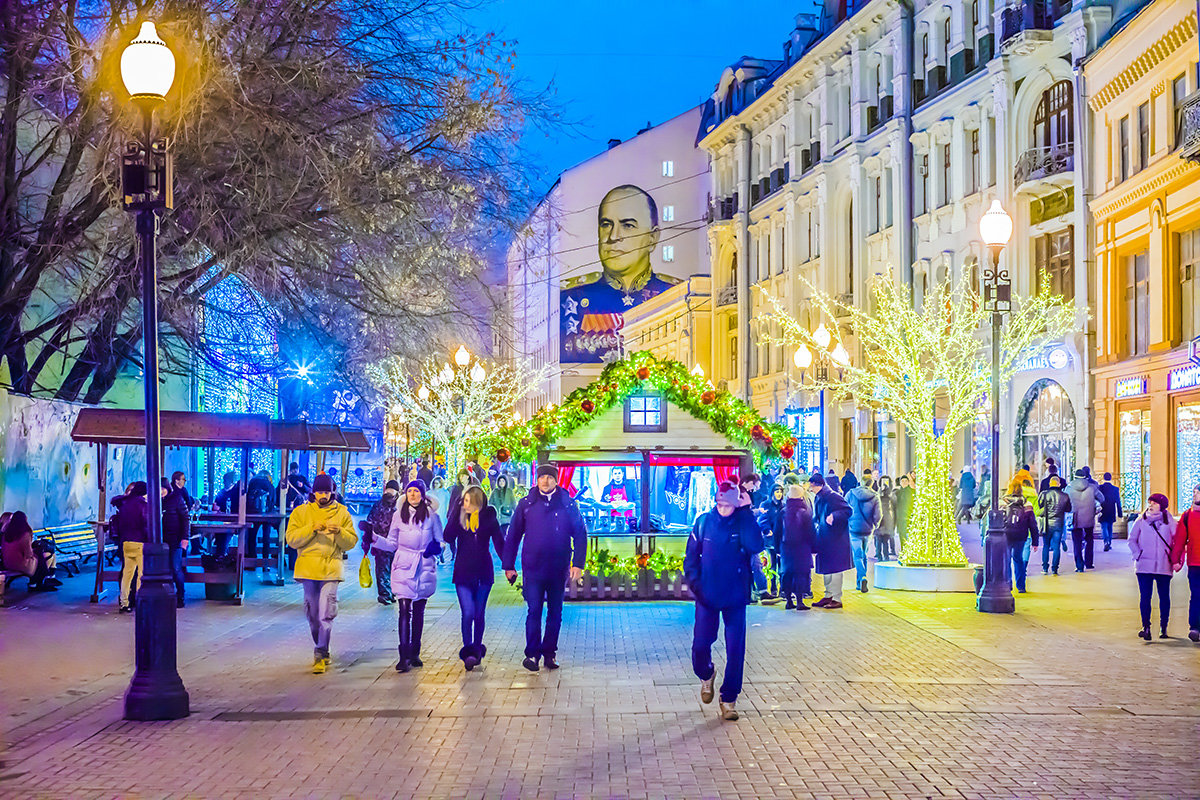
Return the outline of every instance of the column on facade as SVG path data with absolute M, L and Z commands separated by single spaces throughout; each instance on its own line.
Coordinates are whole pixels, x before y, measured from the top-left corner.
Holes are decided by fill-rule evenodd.
M 849 130 L 852 138 L 857 139 L 862 136 L 865 123 L 865 107 L 868 103 L 869 94 L 865 87 L 865 62 L 866 54 L 864 50 L 864 37 L 862 31 L 857 31 L 851 36 L 850 47 L 850 62 L 848 71 L 850 95 L 850 121 Z
M 1151 352 L 1169 349 L 1175 344 L 1171 322 L 1171 309 L 1168 304 L 1172 294 L 1167 285 L 1175 271 L 1173 267 L 1174 260 L 1170 258 L 1170 249 L 1164 209 L 1159 199 L 1151 203 L 1149 211 L 1148 262 L 1151 270 L 1159 269 L 1158 277 L 1149 280 L 1149 295 L 1148 300 L 1150 332 L 1149 344 Z
M 751 171 L 751 139 L 749 129 L 742 125 L 736 131 L 735 161 L 739 198 L 737 241 L 738 276 L 737 283 L 737 319 L 738 343 L 737 364 L 738 386 L 734 387 L 744 399 L 749 399 L 749 330 L 751 273 L 750 268 L 749 215 Z
M 835 128 L 836 122 L 835 83 L 834 75 L 830 66 L 827 62 L 820 65 L 820 76 L 818 84 L 817 93 L 820 100 L 817 107 L 819 110 L 821 155 L 823 159 L 828 156 L 837 140 Z

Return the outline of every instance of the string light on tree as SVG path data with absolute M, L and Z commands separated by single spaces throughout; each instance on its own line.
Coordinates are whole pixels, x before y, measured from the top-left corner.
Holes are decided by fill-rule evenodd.
M 987 393 L 990 375 L 981 356 L 981 325 L 989 316 L 966 276 L 955 285 L 947 281 L 933 286 L 919 309 L 913 307 L 909 290 L 885 276 L 876 276 L 869 284 L 874 313 L 835 301 L 802 278 L 814 311 L 822 321 L 813 332 L 785 310 L 782 301 L 763 290 L 768 309 L 762 329 L 780 331 L 763 337 L 772 343 L 795 348 L 795 365 L 811 363 L 812 350 L 825 355 L 838 367 L 813 376 L 812 389 L 831 391 L 836 397 L 855 400 L 859 406 L 884 409 L 903 424 L 913 440 L 917 481 L 912 514 L 900 561 L 913 565 L 963 566 L 967 563 L 954 522 L 954 497 L 950 482 L 954 447 L 964 429 L 975 423 L 977 401 Z M 999 362 L 1002 380 L 1008 380 L 1030 351 L 1064 335 L 1074 324 L 1074 311 L 1045 289 L 1014 304 L 1008 327 L 1001 333 Z M 855 364 L 843 340 L 843 331 L 853 331 L 861 359 Z

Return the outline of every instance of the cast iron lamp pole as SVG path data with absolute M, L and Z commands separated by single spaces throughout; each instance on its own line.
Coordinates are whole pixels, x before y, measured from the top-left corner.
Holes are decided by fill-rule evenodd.
M 142 115 L 142 140 L 126 145 L 122 168 L 123 208 L 135 213 L 143 296 L 144 388 L 149 542 L 144 545 L 144 575 L 138 595 L 135 622 L 135 671 L 125 695 L 124 717 L 131 720 L 169 720 L 189 715 L 189 696 L 177 671 L 176 602 L 171 569 L 171 554 L 162 537 L 161 482 L 161 447 L 158 378 L 158 331 L 155 245 L 160 214 L 172 206 L 170 165 L 166 142 L 152 141 L 153 114 L 172 85 L 175 71 L 175 57 L 156 33 L 154 22 L 144 21 L 137 36 L 123 51 L 120 65 L 122 81 Z
M 1000 254 L 1012 235 L 1013 220 L 1003 209 L 998 200 L 993 200 L 991 207 L 980 219 L 980 235 L 991 252 L 991 267 L 984 272 L 985 294 L 985 309 L 990 310 L 992 323 L 991 342 L 992 355 L 991 402 L 992 449 L 991 456 L 991 503 L 985 549 L 984 582 L 977 599 L 977 608 L 980 612 L 999 613 L 1013 613 L 1015 609 L 1003 512 L 1000 508 L 1000 485 L 999 452 L 1000 443 L 999 400 L 1000 338 L 1003 313 L 1010 309 L 1011 285 L 1008 271 L 1000 269 Z

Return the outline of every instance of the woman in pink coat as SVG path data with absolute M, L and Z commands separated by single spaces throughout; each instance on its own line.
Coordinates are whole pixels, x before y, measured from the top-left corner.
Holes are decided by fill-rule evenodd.
M 426 602 L 436 589 L 436 556 L 441 553 L 443 540 L 441 520 L 426 496 L 426 485 L 418 478 L 406 486 L 405 501 L 392 516 L 391 526 L 385 539 L 384 549 L 394 550 L 390 579 L 392 591 L 399 609 L 398 632 L 399 638 L 397 671 L 406 672 L 412 667 L 420 667 L 424 665 L 419 657 Z
M 1154 493 L 1148 499 L 1147 508 L 1137 519 L 1128 535 L 1129 548 L 1133 558 L 1139 586 L 1142 629 L 1138 635 L 1146 641 L 1150 641 L 1151 601 L 1152 592 L 1157 588 L 1160 610 L 1160 638 L 1168 638 L 1167 629 L 1170 607 L 1170 580 L 1180 565 L 1172 562 L 1172 551 L 1176 522 L 1169 512 L 1169 500 L 1164 494 Z

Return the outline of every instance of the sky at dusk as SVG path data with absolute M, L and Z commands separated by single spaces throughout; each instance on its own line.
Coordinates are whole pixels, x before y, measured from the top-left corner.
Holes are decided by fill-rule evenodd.
M 783 42 L 793 29 L 795 14 L 812 10 L 812 4 L 793 0 L 764 0 L 742 5 L 710 0 L 495 0 L 485 3 L 467 17 L 472 24 L 517 41 L 518 74 L 532 85 L 543 86 L 553 81 L 566 115 L 578 125 L 549 138 L 540 132 L 527 136 L 526 145 L 537 152 L 545 170 L 545 189 L 565 169 L 603 150 L 610 138 L 628 139 L 649 122 L 658 124 L 703 101 L 711 94 L 723 68 L 744 55 L 780 59 Z

